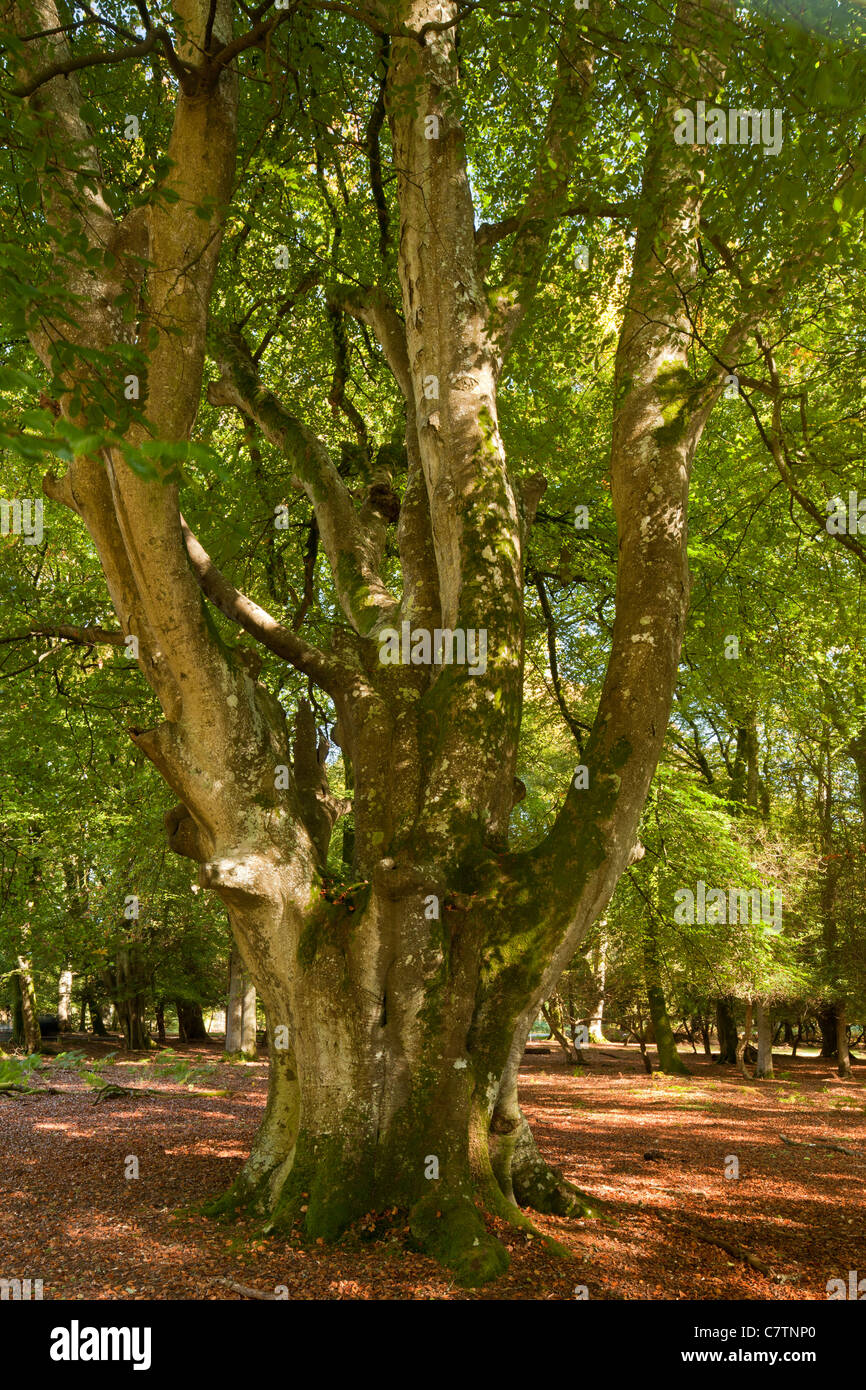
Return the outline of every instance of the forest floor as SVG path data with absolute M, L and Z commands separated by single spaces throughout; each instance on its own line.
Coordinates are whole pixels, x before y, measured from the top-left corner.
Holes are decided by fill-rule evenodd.
M 120 1053 L 106 1064 L 98 1060 L 119 1047 L 81 1036 L 63 1044 L 84 1054 L 72 1069 L 47 1058 L 28 1084 L 54 1093 L 0 1096 L 0 1278 L 42 1278 L 44 1299 L 230 1299 L 244 1297 L 230 1283 L 272 1294 L 282 1285 L 291 1299 L 574 1299 L 585 1285 L 590 1299 L 827 1299 L 827 1280 L 866 1270 L 866 1066 L 856 1067 L 854 1081 L 840 1081 L 829 1062 L 776 1052 L 774 1081 L 745 1081 L 734 1070 L 682 1052 L 693 1075 L 679 1078 L 645 1074 L 637 1048 L 612 1044 L 588 1049 L 589 1068 L 569 1069 L 558 1052 L 527 1052 L 521 1076 L 521 1099 L 543 1154 L 573 1182 L 605 1204 L 605 1220 L 538 1217 L 537 1229 L 566 1245 L 574 1258 L 555 1256 L 536 1238 L 491 1221 L 512 1252 L 509 1271 L 491 1288 L 462 1291 L 436 1263 L 408 1248 L 404 1216 L 378 1214 L 330 1248 L 308 1240 L 263 1238 L 252 1223 L 228 1225 L 199 1216 L 190 1207 L 227 1189 L 241 1165 L 265 1104 L 268 1062 L 229 1063 L 215 1041 L 149 1055 Z M 98 1081 L 158 1091 L 94 1102 Z

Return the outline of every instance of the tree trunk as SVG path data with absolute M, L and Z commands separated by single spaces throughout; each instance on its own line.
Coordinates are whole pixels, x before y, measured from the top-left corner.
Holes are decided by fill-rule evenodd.
M 837 1058 L 838 1020 L 838 1010 L 836 1005 L 831 1003 L 825 1003 L 817 1010 L 817 1019 L 821 1036 L 821 1043 L 820 1058 L 829 1060 Z
M 155 1007 L 155 1016 L 158 1040 L 163 1046 L 166 1042 L 165 1015 L 165 1008 L 164 1001 L 160 1000 Z
M 836 1048 L 838 1063 L 838 1075 L 843 1078 L 848 1078 L 852 1077 L 852 1071 L 848 1040 L 848 1029 L 845 1005 L 840 1003 L 837 1007 L 836 1014 L 836 1025 L 837 1029 Z
M 197 1003 L 176 999 L 175 1003 L 178 1016 L 180 1040 L 185 1041 L 201 1041 L 206 1039 L 208 1035 L 204 1024 L 201 1006 Z
M 709 1017 L 706 1013 L 702 1013 L 700 1021 L 700 1026 L 704 1055 L 708 1059 L 712 1060 L 712 1054 L 711 1033 Z
M 116 948 L 114 968 L 106 970 L 105 977 L 110 990 L 117 1021 L 123 1034 L 125 1049 L 130 1050 L 148 1050 L 152 1044 L 146 1022 L 147 992 L 148 976 L 143 966 L 139 948 L 135 943 L 121 945 Z
M 404 1207 L 413 1239 L 469 1285 L 495 1277 L 509 1260 L 475 1202 L 514 1226 L 527 1224 L 514 1200 L 548 1211 L 594 1209 L 540 1158 L 516 1099 L 516 1073 L 529 1028 L 634 857 L 639 820 L 667 729 L 688 604 L 687 507 L 690 470 L 703 430 L 758 309 L 737 314 L 703 375 L 694 374 L 692 313 L 682 290 L 700 281 L 699 237 L 705 149 L 672 141 L 671 118 L 701 56 L 706 78 L 721 90 L 725 65 L 717 0 L 681 6 L 668 36 L 669 68 L 650 129 L 634 228 L 631 274 L 614 367 L 609 472 L 617 535 L 616 611 L 607 670 L 584 756 L 588 779 L 570 785 L 549 831 L 529 853 L 508 848 L 521 722 L 527 539 L 543 486 L 509 467 L 498 423 L 497 389 L 510 343 L 536 293 L 562 218 L 572 216 L 573 174 L 587 134 L 596 50 L 574 25 L 559 40 L 543 149 L 494 283 L 473 200 L 460 102 L 456 0 L 399 0 L 384 83 L 400 234 L 395 246 L 400 299 L 333 286 L 334 308 L 358 318 L 376 334 L 405 404 L 405 479 L 394 524 L 346 483 L 326 442 L 263 386 L 251 348 L 239 332 L 214 345 L 220 378 L 207 389 L 212 406 L 239 411 L 259 428 L 313 508 L 339 611 L 319 650 L 233 588 L 180 518 L 177 481 L 142 476 L 118 446 L 76 456 L 43 488 L 85 521 L 124 632 L 135 633 L 140 670 L 162 709 L 162 722 L 130 733 L 179 799 L 166 818 L 170 847 L 198 862 L 200 885 L 220 895 L 269 1022 L 269 1101 L 245 1168 L 218 1208 L 264 1211 L 270 1229 L 288 1231 L 297 1218 L 311 1237 L 334 1238 L 367 1211 Z M 54 271 L 85 306 L 73 347 L 104 350 L 117 344 L 120 293 L 136 295 L 139 344 L 147 358 L 145 421 L 129 424 L 124 445 L 189 440 L 201 400 L 210 298 L 235 177 L 239 64 L 209 60 L 232 36 L 228 0 L 179 0 L 185 78 L 173 85 L 171 131 L 155 200 L 116 223 L 90 142 L 74 71 L 39 88 L 46 108 L 87 174 L 86 193 L 67 198 L 70 244 L 90 247 L 81 263 L 67 250 Z M 355 884 L 333 884 L 326 856 L 334 821 L 349 809 L 332 796 L 312 708 L 299 702 L 293 747 L 282 705 L 258 679 L 259 657 L 217 632 L 201 597 L 330 697 L 338 713 L 334 737 L 352 768 Z M 484 637 L 484 663 L 392 657 L 411 621 L 418 630 Z M 69 46 L 52 0 L 41 0 L 38 34 L 21 62 L 55 61 Z M 47 372 L 56 370 L 53 342 L 41 320 L 31 336 Z M 75 410 L 91 383 L 69 373 L 62 409 Z M 65 163 L 41 160 L 49 204 Z M 124 1000 L 129 1047 L 135 1045 L 142 1007 Z
M 737 1029 L 734 1012 L 734 1001 L 730 995 L 716 1000 L 716 1028 L 719 1046 L 719 1062 L 726 1064 L 736 1064 L 737 1056 Z
M 657 1051 L 659 1067 L 662 1072 L 673 1075 L 691 1075 L 690 1071 L 679 1056 L 667 1010 L 663 987 L 656 925 L 653 910 L 645 915 L 643 922 L 643 957 L 645 986 Z
M 563 1029 L 561 1014 L 561 1008 L 555 995 L 542 1006 L 542 1013 L 551 1031 L 552 1035 L 562 1050 L 568 1065 L 585 1065 L 585 1059 L 583 1055 L 567 1037 Z
M 792 1045 L 792 1059 L 796 1057 L 798 1048 L 801 1042 L 803 1027 L 803 1018 L 798 1018 L 796 1034 L 793 1038 Z
M 238 1054 L 252 1058 L 257 1056 L 256 1035 L 256 998 L 255 987 L 236 946 L 233 944 L 230 957 L 230 975 L 226 1027 L 225 1052 L 230 1055 Z
M 752 1022 L 753 1006 L 750 1000 L 746 1007 L 745 1023 L 742 1037 L 738 1040 L 736 1048 L 736 1065 L 744 1078 L 749 1079 L 748 1073 L 746 1069 L 746 1051 L 749 1045 Z
M 62 1033 L 71 1031 L 72 1025 L 71 1015 L 73 974 L 70 969 L 64 969 L 60 974 L 58 990 L 58 1009 L 59 1031 Z
M 88 996 L 88 1002 L 92 1029 L 95 1036 L 102 1037 L 107 1036 L 107 1032 L 102 1014 L 102 1010 L 92 994 Z
M 591 954 L 591 968 L 594 985 L 594 1000 L 588 1023 L 589 1042 L 602 1045 L 606 1042 L 603 1032 L 604 999 L 606 979 L 607 945 L 605 936 L 602 932 Z
M 757 1057 L 755 1077 L 759 1079 L 773 1079 L 772 1035 L 770 1009 L 766 1002 L 758 1001 L 755 1010 L 757 1038 Z
M 12 1042 L 14 1046 L 23 1047 L 29 1055 L 41 1050 L 41 1035 L 38 1018 L 34 988 L 30 963 L 23 955 L 17 957 L 17 969 L 10 976 L 12 996 Z

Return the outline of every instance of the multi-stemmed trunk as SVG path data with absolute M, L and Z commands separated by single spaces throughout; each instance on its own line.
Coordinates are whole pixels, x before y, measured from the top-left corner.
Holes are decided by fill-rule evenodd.
M 321 651 L 234 589 L 181 520 L 176 484 L 142 478 L 116 447 L 78 458 L 44 490 L 83 518 L 100 558 L 113 604 L 165 719 L 155 728 L 130 732 L 179 799 L 166 821 L 172 848 L 198 862 L 200 885 L 219 894 L 268 1021 L 271 1087 L 265 1115 L 246 1165 L 222 1207 L 254 1207 L 275 1230 L 301 1219 L 308 1234 L 330 1238 L 371 1209 L 405 1207 L 412 1236 L 470 1283 L 490 1278 L 508 1261 L 505 1247 L 488 1235 L 481 1208 L 522 1223 L 518 1204 L 554 1212 L 593 1208 L 541 1159 L 518 1103 L 517 1075 L 529 1027 L 634 856 L 638 820 L 665 734 L 687 610 L 686 507 L 691 463 L 705 423 L 758 310 L 753 304 L 728 331 L 703 378 L 695 380 L 689 358 L 692 325 L 684 291 L 701 274 L 697 247 L 704 152 L 673 143 L 673 112 L 692 79 L 695 41 L 705 42 L 715 83 L 724 69 L 714 50 L 731 11 L 727 0 L 683 0 L 672 36 L 670 81 L 652 125 L 635 231 L 632 274 L 612 384 L 611 492 L 618 533 L 617 603 L 610 658 L 594 726 L 582 755 L 588 776 L 572 783 L 549 833 L 531 852 L 507 847 L 521 726 L 525 546 L 544 481 L 519 481 L 508 465 L 497 421 L 497 385 L 515 330 L 532 302 L 555 227 L 571 213 L 570 176 L 590 126 L 594 48 L 570 30 L 561 51 L 542 155 L 518 217 L 477 228 L 460 114 L 453 0 L 403 0 L 388 58 L 385 94 L 401 226 L 396 265 L 401 304 L 384 288 L 328 287 L 330 310 L 359 318 L 377 337 L 405 404 L 404 482 L 398 498 L 384 449 L 365 497 L 351 494 L 325 444 L 261 384 L 258 362 L 236 332 L 221 340 L 211 404 L 240 411 L 285 458 L 294 483 L 310 500 L 342 617 Z M 61 162 L 44 161 L 47 204 L 72 217 L 94 254 L 63 266 L 66 283 L 81 302 L 78 347 L 99 351 L 125 333 L 147 353 L 146 427 L 130 426 L 128 443 L 188 439 L 201 395 L 208 306 L 234 177 L 237 91 L 229 0 L 179 0 L 178 62 L 185 65 L 157 197 L 116 224 L 80 111 L 74 70 L 38 85 L 52 139 L 70 145 L 91 172 L 81 188 Z M 354 887 L 337 889 L 324 871 L 332 825 L 350 806 L 332 797 L 311 708 L 301 703 L 291 737 L 282 706 L 258 679 L 261 658 L 216 636 L 204 599 L 332 698 L 354 814 Z M 411 628 L 486 633 L 486 665 L 391 665 L 379 660 L 385 637 Z M 54 0 L 29 0 L 25 22 L 40 38 L 27 53 L 54 63 L 69 50 Z M 72 369 L 60 406 L 73 417 L 89 382 L 85 365 Z M 141 319 L 127 328 L 114 306 L 126 284 L 135 286 Z M 400 560 L 400 588 L 393 593 L 383 577 L 387 541 Z M 485 282 L 493 247 L 509 237 L 498 286 Z M 33 347 L 49 363 L 53 329 L 39 325 Z

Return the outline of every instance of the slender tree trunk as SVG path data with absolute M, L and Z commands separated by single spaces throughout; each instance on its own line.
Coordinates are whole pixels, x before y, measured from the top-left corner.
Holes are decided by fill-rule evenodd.
M 604 1045 L 603 1022 L 607 959 L 607 942 L 604 934 L 600 933 L 598 941 L 591 954 L 591 968 L 594 985 L 594 1000 L 588 1023 L 589 1042 Z
M 165 1008 L 164 1001 L 160 1000 L 155 1007 L 155 1015 L 158 1041 L 162 1044 L 166 1044 L 165 1013 Z
M 72 1025 L 71 1017 L 73 974 L 71 969 L 65 969 L 60 973 L 58 992 L 58 1009 L 59 1031 L 62 1033 L 71 1031 Z
M 716 1000 L 716 1028 L 719 1046 L 719 1062 L 726 1064 L 736 1064 L 737 1040 L 737 1030 L 732 997 L 727 996 Z
M 643 950 L 644 978 L 649 1009 L 658 1056 L 659 1067 L 662 1072 L 673 1075 L 691 1075 L 678 1053 L 668 1013 L 664 994 L 656 924 L 653 911 L 649 910 L 643 918 Z
M 748 1001 L 746 1008 L 745 1022 L 742 1037 L 738 1040 L 736 1048 L 736 1066 L 745 1079 L 750 1079 L 746 1068 L 746 1051 L 749 1045 L 752 1023 L 753 1008 L 752 1001 Z
M 542 1013 L 551 1031 L 552 1035 L 562 1050 L 568 1065 L 585 1065 L 585 1059 L 582 1054 L 568 1038 L 563 1030 L 564 1026 L 561 1015 L 561 1007 L 555 995 L 542 1006 Z
M 712 1059 L 711 1031 L 709 1018 L 706 1013 L 702 1013 L 700 1021 L 700 1025 L 704 1056 L 708 1059 Z
M 103 1037 L 107 1036 L 107 1032 L 101 1009 L 93 994 L 88 996 L 88 1001 L 92 1030 L 95 1035 L 99 1037 Z
M 225 1052 L 231 1055 L 239 1054 L 253 1058 L 257 1056 L 256 1039 L 256 996 L 255 987 L 236 946 L 233 944 L 230 957 L 230 975 L 226 1027 Z
M 837 1006 L 836 1015 L 836 1025 L 837 1029 L 836 1048 L 838 1063 L 838 1075 L 843 1078 L 850 1078 L 852 1074 L 851 1060 L 849 1051 L 847 1018 L 845 1005 L 841 1003 Z
M 763 1001 L 757 1001 L 755 1009 L 757 1040 L 757 1057 L 755 1077 L 759 1079 L 773 1079 L 772 1035 L 770 1011 L 768 1004 Z

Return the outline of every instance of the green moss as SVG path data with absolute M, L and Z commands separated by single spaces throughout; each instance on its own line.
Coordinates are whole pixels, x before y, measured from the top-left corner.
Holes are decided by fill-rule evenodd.
M 310 969 L 322 948 L 333 947 L 343 956 L 348 946 L 349 936 L 360 920 L 369 901 L 372 886 L 366 881 L 344 888 L 336 878 L 333 883 L 323 877 L 318 880 L 322 886 L 318 889 L 321 896 L 313 899 L 310 911 L 301 930 L 296 951 L 296 960 L 303 969 Z M 338 894 L 336 902 L 330 897 L 331 891 Z
M 414 1205 L 410 1213 L 410 1233 L 417 1246 L 452 1271 L 462 1287 L 478 1287 L 500 1276 L 509 1265 L 509 1255 L 502 1243 L 488 1233 L 482 1216 L 469 1197 L 460 1194 L 444 1195 L 433 1192 Z
M 360 567 L 352 554 L 345 551 L 339 555 L 336 567 L 336 579 L 338 588 L 341 593 L 347 595 L 361 635 L 368 635 L 381 616 L 379 608 L 373 601 Z
M 653 432 L 653 436 L 661 446 L 669 447 L 677 443 L 685 432 L 694 412 L 696 385 L 686 366 L 682 362 L 663 363 L 656 374 L 655 385 L 664 424 Z

